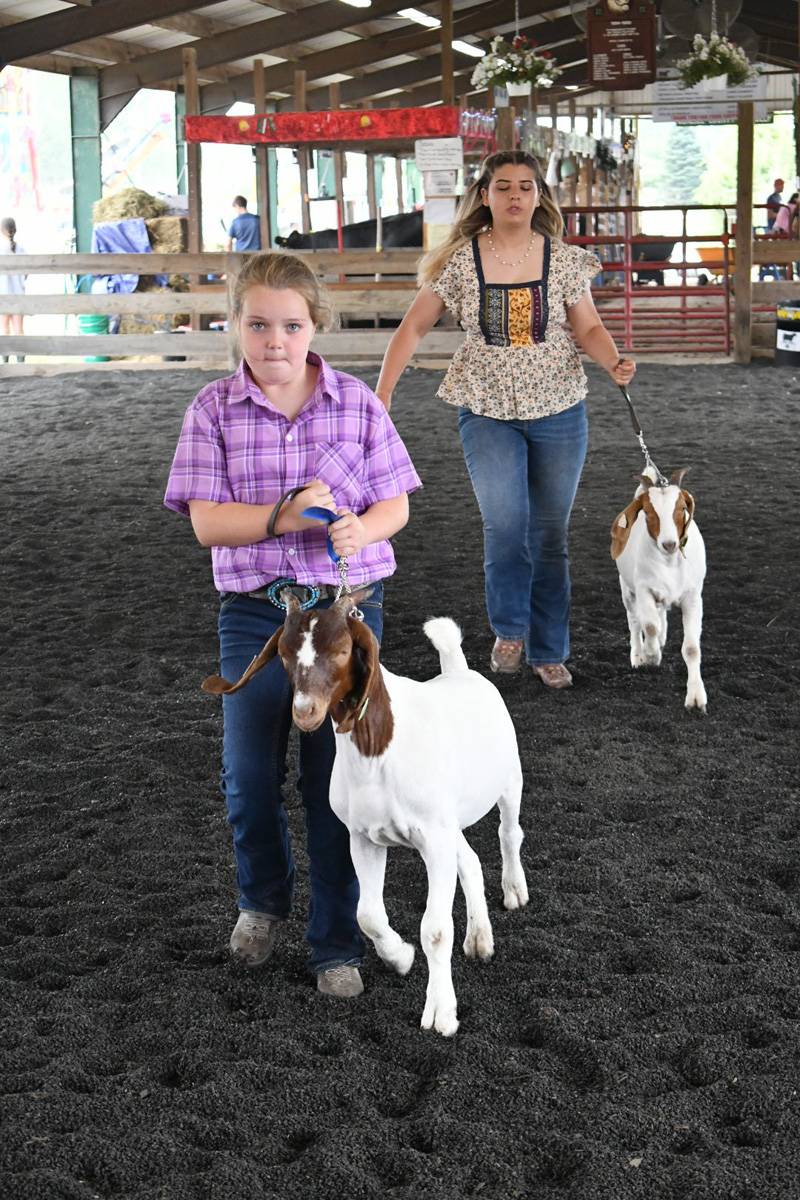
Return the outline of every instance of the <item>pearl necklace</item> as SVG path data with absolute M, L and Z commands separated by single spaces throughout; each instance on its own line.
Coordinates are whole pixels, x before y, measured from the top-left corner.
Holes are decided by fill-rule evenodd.
M 531 238 L 525 253 L 520 259 L 512 262 L 502 259 L 495 249 L 492 237 L 491 226 L 485 228 L 486 235 L 491 252 L 498 262 L 507 267 L 516 267 L 522 264 L 529 256 L 535 243 L 536 233 L 532 230 Z

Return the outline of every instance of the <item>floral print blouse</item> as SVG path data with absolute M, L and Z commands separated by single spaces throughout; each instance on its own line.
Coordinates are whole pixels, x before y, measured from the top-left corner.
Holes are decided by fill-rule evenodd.
M 453 254 L 436 280 L 429 285 L 459 322 L 468 335 L 455 354 L 437 394 L 447 402 L 491 418 L 528 420 L 553 415 L 573 405 L 586 396 L 587 382 L 578 351 L 565 326 L 567 309 L 584 297 L 589 282 L 602 267 L 592 252 L 545 237 L 542 277 L 521 284 L 486 284 L 476 237 Z

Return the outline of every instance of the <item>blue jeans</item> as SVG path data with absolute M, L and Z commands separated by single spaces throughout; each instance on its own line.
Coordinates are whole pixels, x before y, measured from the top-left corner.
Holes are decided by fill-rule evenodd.
M 527 662 L 536 665 L 564 662 L 569 653 L 570 582 L 567 541 L 568 524 L 587 449 L 588 423 L 583 400 L 556 415 L 533 420 L 499 420 L 474 414 L 466 408 L 459 411 L 459 429 L 467 466 L 483 520 L 486 604 L 490 625 L 497 636 L 506 639 L 524 639 Z
M 279 919 L 287 918 L 291 909 L 295 871 L 282 788 L 286 778 L 286 755 L 291 722 L 292 687 L 277 656 L 239 692 L 223 697 L 224 724 L 222 786 L 233 836 L 240 909 L 264 913 Z M 339 964 L 361 962 L 364 946 L 355 916 L 360 891 L 350 856 L 348 831 L 329 806 L 329 782 L 335 754 L 335 734 L 329 716 L 317 732 L 299 734 L 299 786 L 305 810 L 310 877 L 310 903 L 307 934 L 314 972 Z M 222 597 L 218 623 L 222 676 L 235 682 L 284 620 L 284 611 L 265 599 L 256 599 L 247 595 L 226 593 Z M 382 629 L 382 584 L 376 583 L 369 600 L 359 603 L 366 623 L 380 640 Z M 331 600 L 324 600 L 316 607 L 329 608 Z

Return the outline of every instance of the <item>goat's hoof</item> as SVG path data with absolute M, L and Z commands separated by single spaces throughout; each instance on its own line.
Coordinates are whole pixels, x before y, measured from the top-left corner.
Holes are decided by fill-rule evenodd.
M 421 1028 L 425 1030 L 433 1029 L 444 1037 L 453 1037 L 459 1028 L 455 1007 L 441 1008 L 429 1002 L 426 1006 L 421 1021 Z
M 687 691 L 685 702 L 685 707 L 687 710 L 696 709 L 703 715 L 707 715 L 707 697 L 705 691 L 703 690 L 689 694 Z
M 529 896 L 526 882 L 523 877 L 520 881 L 509 883 L 503 882 L 504 907 L 508 910 L 514 910 L 525 906 L 528 902 Z
M 415 953 L 415 949 L 413 945 L 404 942 L 391 964 L 397 973 L 402 976 L 407 975 L 413 964 Z
M 492 958 L 494 951 L 493 933 L 490 924 L 485 926 L 480 926 L 468 931 L 463 944 L 464 955 L 468 958 L 478 958 L 483 961 L 487 961 Z

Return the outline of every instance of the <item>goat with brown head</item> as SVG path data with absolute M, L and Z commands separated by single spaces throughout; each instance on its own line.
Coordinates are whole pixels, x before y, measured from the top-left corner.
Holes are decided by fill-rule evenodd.
M 647 532 L 662 554 L 669 556 L 685 546 L 689 525 L 694 515 L 695 503 L 693 496 L 680 486 L 689 468 L 685 468 L 672 474 L 670 484 L 659 488 L 648 474 L 636 475 L 641 484 L 633 500 L 615 519 L 611 528 L 611 555 L 616 561 L 625 550 L 630 534 L 639 512 L 644 512 Z
M 658 485 L 648 472 L 638 476 L 639 486 L 631 503 L 615 518 L 611 528 L 611 554 L 617 564 L 623 601 L 627 612 L 630 636 L 630 658 L 632 667 L 659 666 L 667 636 L 667 612 L 673 604 L 682 609 L 684 635 L 682 653 L 687 666 L 686 707 L 706 711 L 707 698 L 700 672 L 700 639 L 702 620 L 702 589 L 706 567 L 704 542 L 694 518 L 695 502 L 691 494 L 682 488 L 685 469 L 674 473 L 669 484 Z
M 392 737 L 391 709 L 380 671 L 378 642 L 366 623 L 354 614 L 358 603 L 370 596 L 370 588 L 340 598 L 328 608 L 303 611 L 295 595 L 287 590 L 280 595 L 287 608 L 286 622 L 273 635 L 236 683 L 231 683 L 218 676 L 209 676 L 202 684 L 203 690 L 215 694 L 231 694 L 244 687 L 257 672 L 278 655 L 291 681 L 294 693 L 292 711 L 294 722 L 303 733 L 316 731 L 330 712 L 339 733 L 352 733 L 363 754 L 381 754 Z

